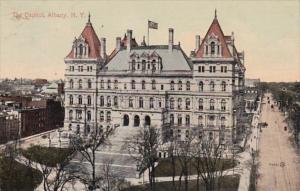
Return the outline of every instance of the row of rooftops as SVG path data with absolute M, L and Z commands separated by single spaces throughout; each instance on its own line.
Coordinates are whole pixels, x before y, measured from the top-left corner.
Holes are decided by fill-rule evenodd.
M 141 54 L 145 51 L 149 51 L 153 50 L 163 58 L 164 68 L 165 70 L 171 69 L 186 70 L 191 69 L 191 62 L 188 60 L 206 59 L 205 51 L 207 51 L 207 43 L 210 38 L 216 38 L 218 43 L 218 52 L 220 48 L 219 58 L 230 59 L 236 59 L 239 63 L 243 63 L 244 53 L 242 52 L 238 52 L 234 44 L 234 34 L 228 35 L 224 35 L 219 23 L 216 15 L 206 34 L 202 41 L 200 35 L 196 35 L 196 49 L 191 53 L 191 57 L 186 56 L 179 43 L 178 45 L 174 45 L 173 41 L 174 30 L 170 28 L 169 31 L 169 41 L 168 45 L 154 45 L 148 46 L 144 39 L 140 46 L 132 36 L 132 30 L 127 30 L 127 34 L 124 35 L 123 40 L 119 37 L 116 38 L 116 47 L 108 56 L 106 53 L 106 39 L 104 38 L 99 39 L 89 19 L 84 29 L 79 37 L 74 40 L 72 49 L 65 59 L 68 60 L 76 59 L 78 52 L 82 53 L 83 51 L 75 48 L 79 43 L 88 48 L 83 50 L 86 53 L 85 59 L 96 59 L 105 60 L 107 70 L 113 69 L 112 70 L 116 69 L 121 70 L 125 67 L 128 68 L 127 62 L 128 64 L 129 55 L 133 53 Z M 124 62 L 125 64 L 119 63 Z

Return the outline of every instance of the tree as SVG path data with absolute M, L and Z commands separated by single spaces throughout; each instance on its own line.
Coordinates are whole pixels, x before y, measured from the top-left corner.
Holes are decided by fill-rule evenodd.
M 179 178 L 179 190 L 181 190 L 182 176 L 184 176 L 184 191 L 188 191 L 188 179 L 190 172 L 190 166 L 192 163 L 192 143 L 194 139 L 193 136 L 187 136 L 184 141 L 177 142 L 177 150 L 176 148 L 177 153 L 176 154 L 181 168 L 180 168 L 181 170 Z
M 217 190 L 221 188 L 221 183 L 223 175 L 223 173 L 225 169 L 225 163 L 222 157 L 224 154 L 225 149 L 224 148 L 222 144 L 214 138 L 206 137 L 208 138 L 196 139 L 194 141 L 192 147 L 193 152 L 192 152 L 194 160 L 194 164 L 197 170 L 198 179 L 197 182 L 197 190 L 199 190 L 199 176 L 202 179 L 206 188 L 206 191 L 212 191 Z
M 73 149 L 79 153 L 78 157 L 79 157 L 81 161 L 84 161 L 88 163 L 88 164 L 91 168 L 91 173 L 87 172 L 80 177 L 80 181 L 87 186 L 89 190 L 95 190 L 98 186 L 99 188 L 102 180 L 102 177 L 96 175 L 96 150 L 108 144 L 109 142 L 108 138 L 114 133 L 114 128 L 107 128 L 105 129 L 100 129 L 100 133 L 96 133 L 92 132 L 90 135 L 81 137 L 79 135 L 71 137 L 71 144 Z
M 176 171 L 176 162 L 177 156 L 178 150 L 177 152 L 178 146 L 177 139 L 172 136 L 170 140 L 167 144 L 168 152 L 168 156 L 171 160 L 172 170 L 172 182 L 173 190 L 176 191 L 177 189 L 175 181 Z
M 72 172 L 70 168 L 70 163 L 74 156 L 76 152 L 72 149 L 66 149 L 51 147 L 42 147 L 37 145 L 31 147 L 26 150 L 21 150 L 22 155 L 25 157 L 24 162 L 28 164 L 28 166 L 34 167 L 42 172 L 43 182 L 44 191 L 61 191 L 65 189 L 65 184 L 77 178 L 74 172 Z M 35 166 L 34 163 L 32 163 L 35 162 Z
M 126 145 L 131 156 L 138 164 L 138 170 L 140 174 L 146 169 L 148 170 L 148 176 L 149 180 L 150 190 L 153 191 L 155 190 L 155 162 L 158 160 L 157 153 L 160 143 L 160 132 L 157 128 L 149 126 L 145 126 L 139 130 L 138 134 L 134 136 L 128 141 Z

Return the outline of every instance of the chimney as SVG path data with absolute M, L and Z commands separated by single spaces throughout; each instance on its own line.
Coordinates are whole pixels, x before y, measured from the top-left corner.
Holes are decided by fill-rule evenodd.
M 117 37 L 116 40 L 116 49 L 117 51 L 120 50 L 121 46 L 121 37 Z
M 104 60 L 106 57 L 106 39 L 105 38 L 101 38 L 101 46 L 100 51 L 100 55 Z
M 127 51 L 130 52 L 131 48 L 132 33 L 132 32 L 133 31 L 128 29 L 127 32 Z
M 195 51 L 198 51 L 200 47 L 201 41 L 200 42 L 201 38 L 200 40 L 200 35 L 196 35 L 195 37 L 196 41 L 196 44 Z
M 168 47 L 169 51 L 172 51 L 173 47 L 174 36 L 174 32 L 173 28 L 169 28 L 169 40 Z

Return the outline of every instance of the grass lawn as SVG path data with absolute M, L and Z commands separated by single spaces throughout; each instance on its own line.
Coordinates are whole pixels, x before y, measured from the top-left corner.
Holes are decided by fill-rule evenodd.
M 155 169 L 155 173 L 156 177 L 163 177 L 172 176 L 172 165 L 171 160 L 170 158 L 166 158 L 164 159 L 159 159 L 157 167 Z M 236 161 L 233 163 L 231 159 L 221 159 L 221 163 L 222 162 L 225 169 L 229 169 L 234 167 L 232 166 L 236 166 Z M 180 161 L 177 157 L 175 160 L 175 175 L 178 176 L 180 175 L 181 169 Z M 194 163 L 196 161 L 192 160 L 191 164 L 189 165 L 190 167 L 189 174 L 192 175 L 197 174 L 197 172 Z
M 39 171 L 35 169 L 26 166 L 20 163 L 19 163 L 12 158 L 4 157 L 0 158 L 0 190 L 6 191 L 27 191 L 34 190 L 42 181 L 42 173 Z
M 222 185 L 220 190 L 223 191 L 237 191 L 238 189 L 240 176 L 224 176 L 223 178 Z M 173 189 L 172 182 L 157 182 L 156 185 L 156 191 L 170 191 Z M 124 189 L 121 191 L 147 191 L 151 190 L 146 187 L 149 185 L 144 185 L 140 186 L 135 186 Z M 196 180 L 193 180 L 189 181 L 189 191 L 197 191 L 196 182 Z M 205 191 L 205 185 L 204 185 L 202 181 L 199 189 Z M 177 180 L 176 184 L 177 186 L 179 182 Z M 182 191 L 183 189 L 183 185 L 182 186 Z M 183 180 L 182 183 L 183 184 Z
M 72 153 L 72 150 L 67 148 L 46 147 L 37 146 L 33 146 L 25 150 L 21 150 L 22 155 L 28 159 L 29 159 L 38 163 L 43 164 L 50 167 L 55 167 L 56 165 L 57 164 L 62 162 L 66 157 Z

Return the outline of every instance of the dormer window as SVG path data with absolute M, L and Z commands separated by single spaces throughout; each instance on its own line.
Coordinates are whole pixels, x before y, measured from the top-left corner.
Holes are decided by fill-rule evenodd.
M 210 45 L 211 50 L 211 54 L 214 55 L 215 53 L 215 42 L 211 42 Z
M 135 64 L 136 66 L 135 60 L 132 60 L 132 70 L 135 71 Z
M 80 58 L 83 54 L 83 45 L 81 43 L 79 46 L 79 52 L 78 56 L 80 56 Z
M 146 61 L 144 60 L 142 60 L 142 71 L 145 71 L 146 69 Z

